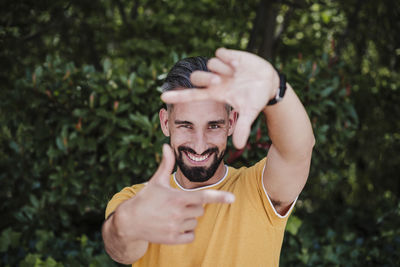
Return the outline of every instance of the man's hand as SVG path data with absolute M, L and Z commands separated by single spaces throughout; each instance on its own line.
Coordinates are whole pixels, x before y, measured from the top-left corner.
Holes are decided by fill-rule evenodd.
M 216 190 L 205 190 L 193 192 L 187 192 L 172 188 L 170 185 L 170 176 L 175 163 L 175 158 L 172 150 L 169 145 L 163 145 L 163 159 L 158 169 L 149 182 L 135 197 L 123 203 L 119 206 L 114 214 L 119 233 L 123 233 L 124 237 L 133 237 L 130 239 L 166 244 L 178 244 L 189 243 L 194 240 L 194 231 L 197 224 L 197 217 L 203 216 L 204 210 L 203 205 L 210 203 L 232 203 L 234 200 L 234 195 L 230 193 Z
M 272 65 L 260 57 L 247 52 L 221 48 L 216 51 L 216 57 L 210 59 L 207 64 L 208 68 L 211 72 L 197 71 L 193 72 L 191 76 L 191 80 L 194 85 L 205 89 L 175 90 L 163 93 L 161 97 L 164 102 L 172 104 L 191 101 L 208 100 L 208 99 L 228 103 L 239 113 L 238 121 L 233 136 L 234 145 L 238 148 L 244 148 L 250 133 L 251 125 L 258 115 L 265 107 L 268 101 L 276 95 L 279 85 L 279 77 Z

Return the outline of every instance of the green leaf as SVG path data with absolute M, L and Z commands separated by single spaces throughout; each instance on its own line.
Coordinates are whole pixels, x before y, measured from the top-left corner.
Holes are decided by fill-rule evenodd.
M 327 87 L 323 90 L 320 93 L 321 97 L 325 98 L 326 97 L 330 95 L 335 89 L 333 86 L 329 86 Z
M 152 129 L 152 125 L 147 116 L 142 115 L 138 113 L 134 114 L 130 114 L 129 117 L 133 122 L 136 126 L 140 127 L 140 128 L 145 130 Z
M 128 81 L 128 88 L 131 89 L 133 88 L 133 83 L 134 85 L 137 76 L 136 73 L 134 73 L 134 72 L 130 74 Z
M 85 117 L 87 115 L 88 111 L 89 110 L 84 109 L 80 109 L 78 108 L 73 110 L 73 115 L 77 117 Z
M 10 246 L 11 242 L 11 240 L 10 236 L 12 232 L 11 228 L 6 228 L 8 229 L 3 230 L 0 237 L 0 252 L 3 252 L 7 251 L 9 246 Z
M 108 99 L 109 99 L 107 95 L 104 94 L 100 96 L 100 105 L 103 106 L 107 103 L 108 103 Z
M 34 208 L 37 209 L 39 208 L 40 204 L 37 198 L 36 197 L 36 196 L 31 194 L 30 196 L 29 194 L 29 198 Z
M 108 58 L 106 58 L 103 63 L 103 69 L 104 73 L 108 73 L 111 69 L 112 64 L 110 59 Z
M 302 224 L 302 220 L 300 220 L 297 216 L 291 215 L 287 223 L 286 230 L 287 231 L 293 235 L 297 235 L 298 231 Z
M 12 141 L 9 143 L 10 148 L 16 152 L 17 153 L 21 152 L 20 151 L 20 148 L 18 144 L 16 142 Z
M 321 13 L 321 17 L 324 23 L 327 24 L 330 22 L 332 17 L 330 12 L 326 11 L 325 11 Z
M 63 138 L 60 136 L 59 135 L 56 139 L 56 144 L 58 149 L 63 150 L 65 150 L 65 147 L 63 142 Z

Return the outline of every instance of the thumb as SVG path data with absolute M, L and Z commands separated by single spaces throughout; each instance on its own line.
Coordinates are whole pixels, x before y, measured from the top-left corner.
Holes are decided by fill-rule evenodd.
M 250 134 L 251 126 L 254 120 L 255 120 L 255 116 L 248 114 L 243 113 L 243 114 L 239 113 L 239 117 L 233 134 L 233 142 L 234 146 L 238 149 L 240 149 L 244 148 L 246 144 Z
M 175 157 L 174 153 L 172 149 L 168 144 L 164 144 L 162 149 L 163 153 L 162 161 L 161 162 L 156 172 L 151 179 L 150 182 L 155 183 L 156 183 L 169 187 L 170 185 L 170 176 L 173 170 L 175 163 Z

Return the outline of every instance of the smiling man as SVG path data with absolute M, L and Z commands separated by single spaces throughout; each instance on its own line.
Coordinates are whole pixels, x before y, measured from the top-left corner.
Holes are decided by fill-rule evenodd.
M 170 138 L 170 145 L 163 146 L 163 159 L 157 171 L 148 183 L 127 187 L 113 197 L 108 204 L 102 232 L 106 250 L 113 259 L 121 263 L 139 266 L 278 266 L 284 231 L 288 217 L 308 177 L 314 138 L 310 122 L 304 108 L 283 75 L 278 74 L 268 62 L 253 54 L 237 50 L 217 49 L 215 57 L 209 60 L 202 57 L 188 58 L 180 61 L 171 69 L 164 83 L 163 101 L 167 103 L 167 109 L 161 109 L 159 113 L 162 132 Z M 233 134 L 234 146 L 243 149 L 249 136 L 251 125 L 260 112 L 264 113 L 272 144 L 265 157 L 253 166 L 236 169 L 225 165 L 223 161 L 228 137 Z M 177 171 L 172 173 L 176 161 Z
M 191 188 L 208 185 L 218 182 L 224 174 L 226 168 L 222 162 L 226 149 L 227 141 L 227 137 L 232 134 L 235 117 L 235 113 L 229 110 L 222 104 L 215 101 L 197 101 L 173 105 L 168 105 L 168 112 L 164 108 L 160 112 L 160 117 L 162 129 L 165 135 L 170 137 L 170 142 L 175 151 L 175 156 L 178 170 L 175 176 L 180 185 L 186 188 Z

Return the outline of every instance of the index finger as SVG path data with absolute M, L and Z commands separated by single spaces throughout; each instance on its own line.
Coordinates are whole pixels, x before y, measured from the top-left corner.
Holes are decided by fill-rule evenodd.
M 232 66 L 236 65 L 234 63 L 238 61 L 241 57 L 243 53 L 243 51 L 234 50 L 232 49 L 222 48 L 218 48 L 215 53 L 216 57 L 227 64 L 234 65 Z
M 194 192 L 188 192 L 188 204 L 199 204 L 218 203 L 225 203 L 229 204 L 234 202 L 235 198 L 235 196 L 231 193 L 224 191 L 209 189 L 210 190 L 206 190 Z
M 239 113 L 239 115 L 236 126 L 235 127 L 233 135 L 233 143 L 236 148 L 240 149 L 244 148 L 246 144 L 250 134 L 251 128 L 251 126 L 258 114 L 256 112 L 255 114 L 249 113 Z
M 213 99 L 213 97 L 210 93 L 208 89 L 184 89 L 182 90 L 175 90 L 164 92 L 161 96 L 162 101 L 169 104 L 182 103 L 182 102 L 199 101 Z

